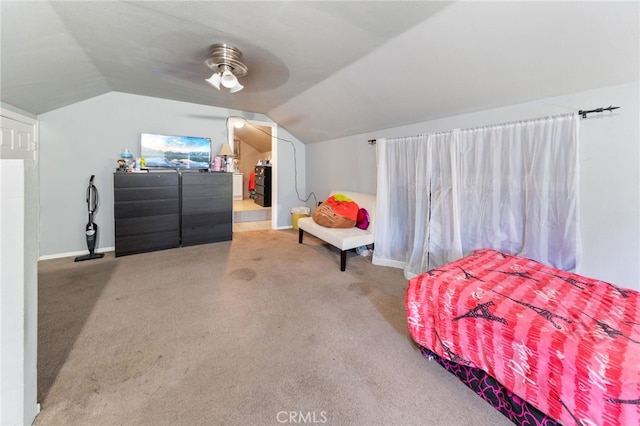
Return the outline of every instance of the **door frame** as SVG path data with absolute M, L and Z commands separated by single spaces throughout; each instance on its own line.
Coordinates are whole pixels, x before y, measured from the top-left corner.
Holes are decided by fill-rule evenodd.
M 278 141 L 277 130 L 278 127 L 276 123 L 263 121 L 251 120 L 242 117 L 241 118 L 251 125 L 267 127 L 271 127 L 271 149 L 272 185 L 271 225 L 271 229 L 277 229 L 278 205 L 278 189 L 277 168 L 278 162 L 277 139 Z M 234 120 L 227 120 L 227 127 L 228 143 L 234 151 L 235 137 L 235 133 Z

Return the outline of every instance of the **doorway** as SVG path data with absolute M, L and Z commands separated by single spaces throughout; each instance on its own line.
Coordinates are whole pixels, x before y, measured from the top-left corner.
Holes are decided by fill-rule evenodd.
M 276 157 L 276 146 L 275 141 L 276 125 L 272 123 L 249 120 L 239 117 L 232 117 L 228 123 L 229 144 L 233 147 L 235 155 L 233 165 L 235 172 L 234 178 L 242 181 L 242 198 L 234 196 L 233 231 L 238 232 L 268 229 L 275 229 L 277 214 L 275 171 Z M 256 179 L 255 172 L 256 165 L 262 165 L 270 170 L 264 170 L 270 174 L 269 179 Z

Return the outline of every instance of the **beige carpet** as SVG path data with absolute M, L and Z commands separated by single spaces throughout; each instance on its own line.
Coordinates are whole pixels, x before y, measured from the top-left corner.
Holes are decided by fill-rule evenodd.
M 406 283 L 400 270 L 371 265 L 371 260 L 350 252 L 345 273 L 339 270 L 339 252 L 308 235 L 302 245 L 297 244 L 297 230 L 235 233 L 233 241 L 129 256 L 74 263 L 72 258 L 42 261 L 39 265 L 39 343 L 38 364 L 40 413 L 35 425 L 276 425 L 280 424 L 381 425 L 507 425 L 511 423 L 433 361 L 424 359 L 407 334 L 403 302 Z

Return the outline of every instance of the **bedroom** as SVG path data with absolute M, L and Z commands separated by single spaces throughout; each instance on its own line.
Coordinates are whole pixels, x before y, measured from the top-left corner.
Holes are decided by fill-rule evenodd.
M 581 137 L 581 197 L 583 217 L 583 273 L 638 289 L 639 228 L 638 173 L 638 48 L 632 37 L 618 38 L 595 37 L 587 42 L 568 40 L 579 53 L 595 57 L 580 58 L 573 66 L 582 73 L 552 76 L 567 86 L 557 93 L 548 93 L 542 83 L 517 101 L 488 105 L 479 102 L 471 108 L 447 113 L 445 104 L 430 91 L 439 102 L 428 102 L 428 111 L 414 99 L 392 107 L 402 112 L 395 123 L 388 123 L 385 104 L 373 103 L 382 93 L 351 95 L 359 80 L 391 49 L 397 50 L 405 40 L 400 36 L 395 42 L 347 66 L 352 57 L 343 57 L 342 71 L 332 80 L 320 82 L 298 97 L 304 108 L 294 102 L 287 120 L 277 118 L 288 108 L 286 102 L 273 111 L 273 116 L 246 112 L 241 108 L 208 106 L 161 99 L 145 94 L 127 94 L 125 90 L 110 92 L 104 80 L 100 80 L 100 94 L 45 112 L 33 112 L 5 100 L 7 91 L 3 90 L 3 107 L 11 106 L 37 116 L 40 126 L 40 238 L 39 257 L 84 250 L 82 226 L 85 220 L 83 195 L 87 176 L 97 173 L 104 206 L 110 205 L 110 174 L 118 154 L 125 148 L 136 146 L 138 134 L 151 128 L 202 133 L 219 140 L 226 140 L 225 117 L 238 114 L 259 122 L 277 122 L 279 136 L 297 141 L 300 192 L 314 191 L 320 198 L 332 189 L 349 183 L 350 189 L 368 192 L 375 192 L 375 149 L 366 143 L 367 139 L 415 134 L 420 132 L 483 125 L 613 104 L 622 106 L 614 115 L 583 119 Z M 277 227 L 286 228 L 290 223 L 289 209 L 300 204 L 288 183 L 293 180 L 290 145 L 280 141 L 277 146 L 279 171 Z M 333 84 L 338 85 L 351 100 L 342 100 L 346 110 L 359 111 L 347 115 L 342 111 L 324 112 L 323 105 L 334 105 L 324 97 L 337 92 L 326 88 Z M 600 60 L 599 55 L 629 42 L 630 57 L 621 63 Z M 97 218 L 103 232 L 101 247 L 111 247 L 111 222 L 108 208 L 104 207 Z M 295 137 L 304 125 L 311 132 L 321 129 L 346 129 L 343 134 L 324 134 Z M 300 111 L 317 120 L 311 125 L 297 124 L 295 115 Z M 197 41 L 201 49 L 218 40 L 209 36 Z M 36 61 L 31 68 L 31 72 L 46 73 L 47 67 Z M 198 89 L 211 98 L 213 89 L 204 84 Z M 637 35 L 637 4 L 635 10 L 625 15 L 636 17 L 634 30 Z M 581 87 L 579 79 L 586 75 L 593 80 Z M 425 24 L 413 28 L 431 35 Z M 611 83 L 600 83 L 604 77 L 612 77 Z M 442 12 L 455 12 L 457 7 L 452 6 Z M 9 39 L 3 35 L 3 52 Z M 455 84 L 465 84 L 464 75 Z M 435 60 L 430 56 L 423 67 Z M 368 104 L 377 106 L 371 109 L 363 108 Z M 327 165 L 332 165 L 331 173 L 327 174 Z M 416 36 L 408 31 L 405 37 Z M 344 119 L 334 115 L 343 113 Z

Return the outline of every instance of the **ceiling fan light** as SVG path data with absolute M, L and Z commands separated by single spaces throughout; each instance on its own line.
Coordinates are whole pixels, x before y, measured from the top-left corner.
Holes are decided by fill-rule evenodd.
M 221 79 L 221 83 L 224 87 L 229 88 L 235 88 L 233 87 L 239 84 L 237 79 L 235 75 L 230 71 L 229 70 L 225 70 L 222 75 Z
M 206 79 L 207 82 L 214 87 L 219 90 L 220 90 L 220 86 L 221 78 L 219 73 L 215 73 L 208 79 Z
M 248 71 L 247 66 L 241 62 L 242 58 L 242 53 L 236 48 L 227 44 L 221 43 L 211 45 L 210 50 L 210 57 L 205 60 L 205 65 L 214 71 L 218 75 L 207 80 L 211 85 L 219 89 L 221 85 L 229 89 L 232 94 L 243 89 L 243 86 L 238 82 L 238 78 L 246 75 Z
M 238 82 L 237 83 L 234 87 L 233 86 L 230 90 L 230 93 L 235 93 L 243 89 L 245 87 Z M 242 124 L 244 124 L 243 122 Z

